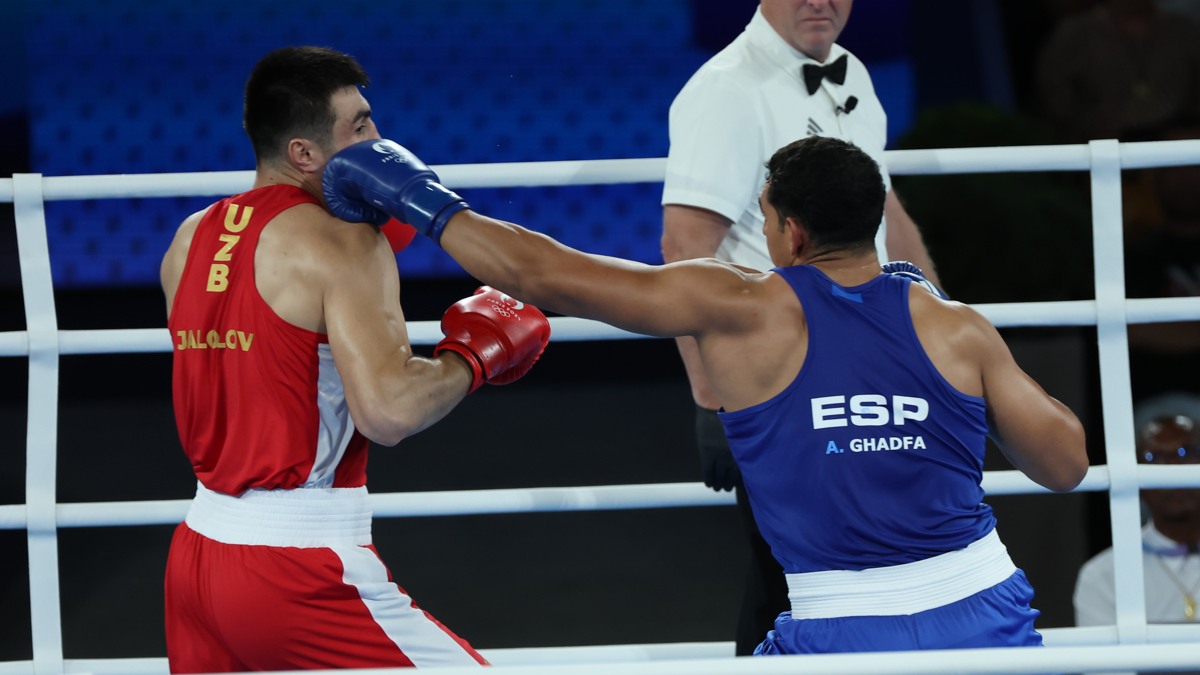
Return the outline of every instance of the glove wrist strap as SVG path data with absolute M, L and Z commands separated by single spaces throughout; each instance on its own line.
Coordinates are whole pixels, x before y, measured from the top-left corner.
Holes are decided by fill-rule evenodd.
M 464 360 L 472 372 L 472 380 L 467 394 L 474 393 L 485 381 L 486 376 L 483 364 L 477 355 L 469 348 L 457 342 L 444 339 L 435 347 L 434 356 L 438 355 L 443 351 L 450 351 L 456 354 Z
M 439 245 L 444 228 L 451 217 L 459 211 L 468 208 L 467 204 L 459 195 L 435 182 L 426 182 L 405 197 L 405 217 L 408 222 Z

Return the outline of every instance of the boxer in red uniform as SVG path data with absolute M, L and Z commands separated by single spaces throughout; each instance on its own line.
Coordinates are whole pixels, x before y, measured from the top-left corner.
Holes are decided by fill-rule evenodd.
M 368 78 L 352 57 L 322 48 L 300 47 L 274 51 L 257 64 L 246 85 L 244 123 L 257 155 L 254 189 L 219 202 L 183 221 L 160 268 L 174 348 L 173 396 L 180 439 L 198 478 L 196 499 L 172 541 L 165 580 L 167 649 L 171 672 L 202 672 L 487 664 L 471 646 L 418 607 L 392 579 L 371 544 L 371 516 L 366 489 L 367 438 L 390 446 L 436 422 L 480 384 L 512 382 L 529 370 L 549 340 L 549 323 L 539 310 L 486 287 L 450 308 L 441 321 L 445 337 L 431 359 L 413 355 L 399 301 L 399 281 L 391 243 L 378 226 L 340 222 L 321 205 L 321 176 L 327 160 L 342 147 L 379 137 L 360 89 Z

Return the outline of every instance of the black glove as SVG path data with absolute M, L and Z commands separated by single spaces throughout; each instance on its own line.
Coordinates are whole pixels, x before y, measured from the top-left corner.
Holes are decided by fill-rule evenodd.
M 704 484 L 716 491 L 731 491 L 738 481 L 740 473 L 733 457 L 721 423 L 716 411 L 697 406 L 695 420 L 695 432 Z

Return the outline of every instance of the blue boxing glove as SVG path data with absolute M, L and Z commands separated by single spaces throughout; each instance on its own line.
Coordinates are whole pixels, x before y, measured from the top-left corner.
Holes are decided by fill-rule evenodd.
M 351 222 L 369 222 L 380 226 L 391 217 L 409 224 L 438 244 L 446 224 L 454 214 L 469 207 L 461 197 L 440 184 L 438 176 L 407 149 L 389 140 L 361 141 L 344 149 L 332 157 L 325 168 L 323 176 L 323 192 L 327 206 L 335 216 Z
M 934 295 L 944 300 L 949 300 L 948 295 L 937 286 L 926 278 L 922 270 L 916 265 L 907 261 L 892 261 L 881 265 L 883 273 L 906 277 L 925 288 Z

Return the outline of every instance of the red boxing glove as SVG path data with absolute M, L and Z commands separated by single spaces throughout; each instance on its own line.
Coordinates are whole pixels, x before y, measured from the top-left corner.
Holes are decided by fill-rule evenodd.
M 550 325 L 544 314 L 536 307 L 522 302 L 484 285 L 476 290 L 475 294 L 452 305 L 445 313 L 440 324 L 445 337 L 435 348 L 435 356 L 445 350 L 453 351 L 465 359 L 475 375 L 468 393 L 473 392 L 485 382 L 492 384 L 507 384 L 515 381 L 527 373 L 538 359 L 550 339 Z

